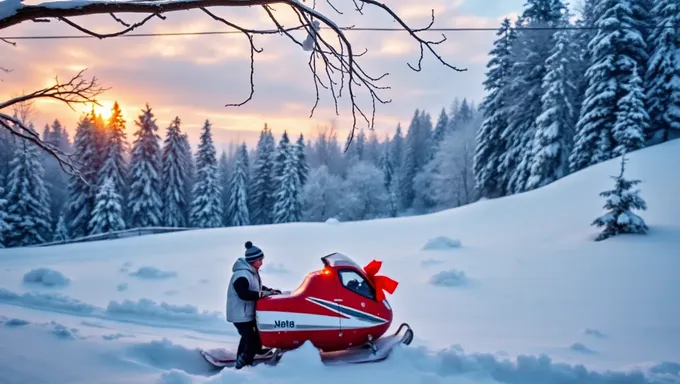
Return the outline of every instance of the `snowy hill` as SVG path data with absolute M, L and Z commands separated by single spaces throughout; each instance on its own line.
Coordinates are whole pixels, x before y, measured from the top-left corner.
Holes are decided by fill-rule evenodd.
M 680 177 L 673 164 L 680 164 L 680 139 L 630 154 L 626 177 L 642 179 L 641 194 L 650 208 L 640 214 L 651 228 L 648 236 L 622 236 L 599 242 L 592 241 L 599 229 L 588 226 L 601 213 L 604 200 L 597 193 L 614 186 L 609 176 L 619 174 L 618 158 L 591 167 L 538 190 L 425 216 L 346 223 L 305 223 L 204 230 L 60 246 L 0 250 L 0 383 L 367 383 L 372 382 L 435 383 L 680 383 L 680 203 Z M 238 339 L 234 327 L 224 321 L 224 302 L 231 265 L 243 252 L 248 239 L 265 251 L 264 284 L 281 289 L 295 289 L 307 272 L 320 268 L 320 256 L 339 250 L 364 265 L 374 258 L 384 262 L 381 272 L 401 283 L 389 300 L 396 313 L 394 323 L 409 322 L 417 336 L 411 346 L 399 349 L 384 363 L 346 367 L 322 367 L 315 351 L 304 348 L 284 356 L 279 366 L 211 372 L 194 347 L 235 346 Z

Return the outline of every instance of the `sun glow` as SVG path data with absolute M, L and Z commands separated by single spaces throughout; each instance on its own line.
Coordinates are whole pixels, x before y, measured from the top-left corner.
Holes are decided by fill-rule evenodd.
M 113 101 L 102 100 L 98 100 L 99 105 L 93 104 L 95 103 L 88 104 L 83 107 L 82 112 L 88 114 L 94 109 L 95 115 L 101 115 L 105 122 L 107 122 L 111 116 L 114 103 Z

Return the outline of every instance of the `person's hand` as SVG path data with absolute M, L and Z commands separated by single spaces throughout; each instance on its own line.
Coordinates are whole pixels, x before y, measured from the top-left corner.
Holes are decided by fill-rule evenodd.
M 272 291 L 268 291 L 265 290 L 261 291 L 260 292 L 260 298 L 265 298 L 273 295 L 274 293 Z
M 275 294 L 282 294 L 282 291 L 277 289 L 272 289 L 272 293 Z

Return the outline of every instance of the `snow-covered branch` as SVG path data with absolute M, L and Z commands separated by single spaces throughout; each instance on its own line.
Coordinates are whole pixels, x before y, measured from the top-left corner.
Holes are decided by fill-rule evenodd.
M 347 77 L 347 89 L 351 103 L 353 126 L 348 136 L 347 148 L 351 142 L 357 127 L 358 114 L 373 129 L 377 101 L 385 105 L 391 101 L 382 99 L 378 94 L 379 90 L 389 89 L 388 85 L 378 87 L 377 83 L 389 73 L 370 77 L 355 60 L 366 52 L 355 53 L 352 44 L 343 31 L 330 17 L 315 9 L 315 3 L 311 7 L 298 0 L 169 0 L 159 1 L 135 0 L 122 2 L 83 0 L 57 1 L 25 6 L 20 0 L 5 0 L 4 8 L 0 8 L 0 30 L 28 21 L 57 19 L 84 33 L 101 39 L 124 35 L 155 18 L 166 19 L 162 15 L 171 12 L 199 9 L 213 19 L 241 32 L 248 38 L 251 50 L 250 93 L 244 101 L 225 106 L 241 106 L 251 100 L 254 92 L 254 54 L 262 52 L 253 44 L 253 36 L 260 34 L 284 34 L 305 51 L 311 51 L 309 67 L 312 72 L 316 95 L 316 100 L 310 114 L 311 118 L 319 100 L 319 85 L 331 91 L 336 107 L 336 115 L 340 115 L 337 105 L 345 85 L 345 77 Z M 425 48 L 432 53 L 442 64 L 456 71 L 465 71 L 449 64 L 435 51 L 434 46 L 445 41 L 445 37 L 437 41 L 427 40 L 419 36 L 420 32 L 430 29 L 434 21 L 434 10 L 431 23 L 426 28 L 411 28 L 388 6 L 376 0 L 353 0 L 355 10 L 362 14 L 365 6 L 377 7 L 386 13 L 397 23 L 420 45 L 420 57 L 416 66 L 408 64 L 413 71 L 420 71 Z M 207 9 L 213 7 L 248 7 L 261 6 L 273 23 L 275 29 L 263 30 L 245 28 L 227 20 Z M 104 34 L 83 27 L 72 20 L 78 16 L 107 14 L 124 27 L 118 32 Z M 284 27 L 271 10 L 270 5 L 281 4 L 289 6 L 297 16 L 299 24 L 293 27 Z M 370 119 L 356 101 L 355 88 L 365 86 L 371 98 L 372 114 Z M 145 18 L 134 24 L 125 23 L 117 14 L 122 13 L 147 14 Z M 322 27 L 328 29 L 337 37 L 338 47 L 332 45 L 319 32 Z M 302 43 L 294 38 L 289 32 L 302 29 L 307 32 L 308 36 Z M 317 68 L 317 59 L 324 64 L 328 84 L 324 84 Z M 342 13 L 333 5 L 331 0 L 327 0 L 336 13 Z M 333 77 L 338 71 L 340 75 L 339 85 Z

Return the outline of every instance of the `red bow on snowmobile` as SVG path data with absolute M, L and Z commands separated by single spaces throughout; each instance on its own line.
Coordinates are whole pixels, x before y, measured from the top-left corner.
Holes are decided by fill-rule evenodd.
M 372 260 L 369 264 L 364 267 L 364 270 L 367 275 L 369 279 L 373 284 L 376 290 L 376 298 L 378 302 L 382 301 L 385 297 L 384 290 L 391 294 L 396 290 L 398 283 L 394 280 L 388 277 L 380 275 L 376 275 L 382 266 L 382 261 Z

